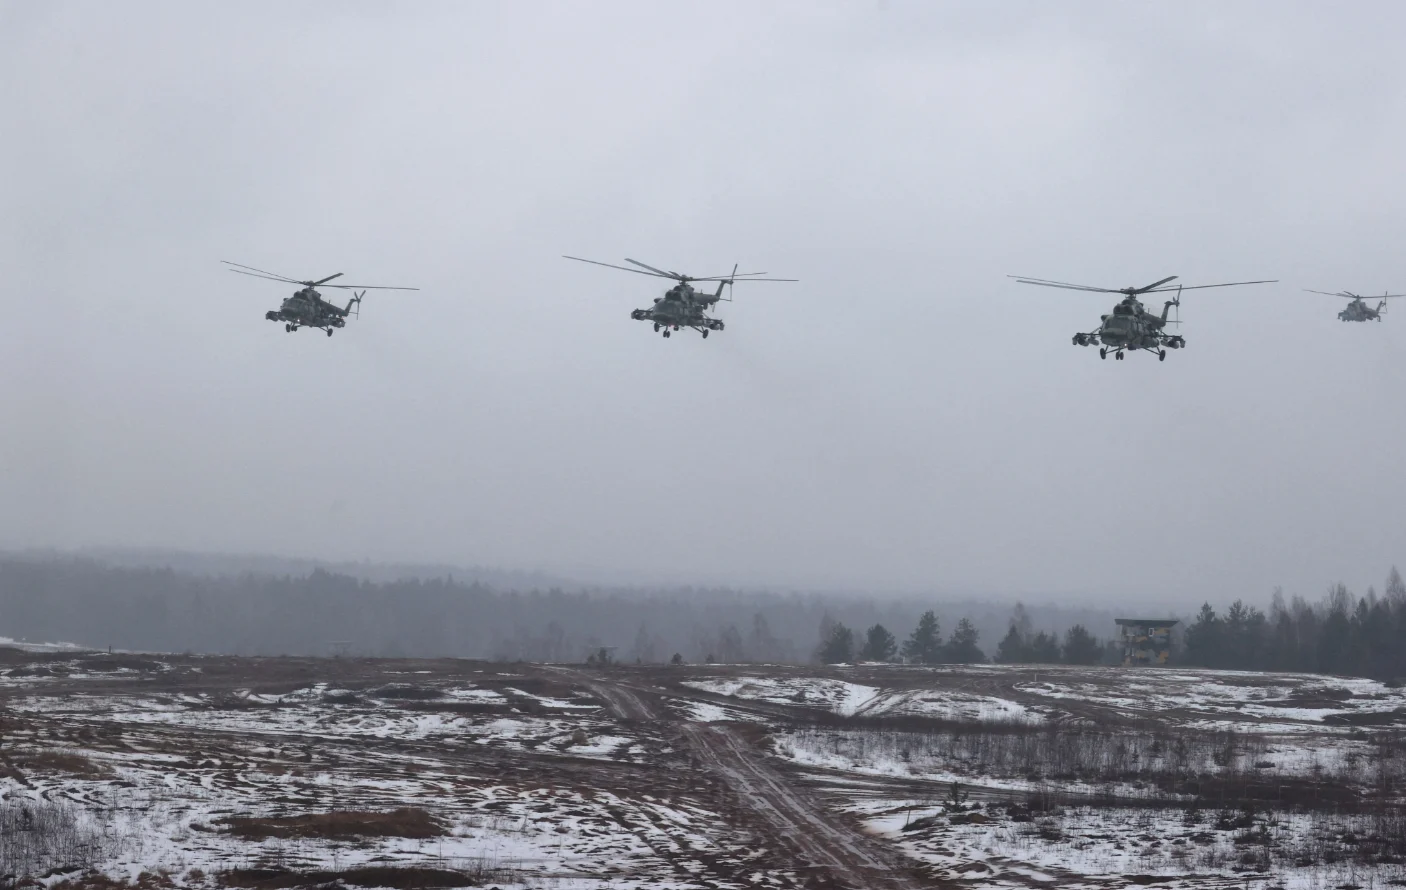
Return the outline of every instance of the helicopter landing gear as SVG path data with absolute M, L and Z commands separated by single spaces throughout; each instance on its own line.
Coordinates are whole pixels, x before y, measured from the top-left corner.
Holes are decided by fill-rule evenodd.
M 665 338 L 669 338 L 671 336 L 671 332 L 669 329 L 665 329 L 662 336 Z
M 1115 352 L 1115 360 L 1124 360 L 1125 356 L 1122 351 Z
M 654 330 L 657 334 L 660 330 L 661 325 L 660 324 L 656 322 L 653 326 Z
M 1166 355 L 1166 350 L 1159 350 L 1158 355 L 1159 361 L 1165 361 Z
M 1101 359 L 1107 359 L 1107 349 L 1101 347 L 1099 350 L 1099 354 Z
M 334 332 L 332 328 L 328 328 L 326 332 L 327 337 L 331 337 L 332 336 Z
M 705 340 L 707 338 L 709 334 L 709 330 L 705 328 L 702 332 L 702 336 Z

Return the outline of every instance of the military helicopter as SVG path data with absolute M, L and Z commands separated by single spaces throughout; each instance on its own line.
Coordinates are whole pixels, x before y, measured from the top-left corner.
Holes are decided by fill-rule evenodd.
M 1169 324 L 1180 324 L 1180 319 L 1168 319 L 1170 309 L 1179 307 L 1182 290 L 1269 283 L 1275 281 L 1253 281 L 1194 286 L 1167 286 L 1178 276 L 1170 276 L 1146 286 L 1111 289 L 1009 275 L 1020 283 L 1101 293 L 1123 294 L 1124 298 L 1115 306 L 1111 314 L 1102 315 L 1100 327 L 1091 332 L 1075 334 L 1071 341 L 1078 346 L 1100 345 L 1099 356 L 1105 360 L 1112 349 L 1116 360 L 1123 360 L 1125 351 L 1145 350 L 1158 356 L 1159 361 L 1165 361 L 1167 348 L 1175 349 L 1184 348 L 1186 344 L 1184 336 L 1167 334 L 1165 327 Z M 1160 316 L 1145 310 L 1138 297 L 1151 293 L 1173 292 L 1177 295 L 1165 302 Z
M 697 330 L 706 339 L 712 330 L 724 330 L 724 322 L 707 314 L 722 299 L 732 300 L 722 296 L 724 286 L 731 288 L 736 280 L 794 282 L 798 279 L 763 278 L 757 277 L 768 273 L 737 273 L 737 264 L 729 276 L 693 277 L 674 272 L 667 272 L 628 258 L 624 261 L 640 268 L 631 268 L 575 257 L 562 255 L 566 258 L 634 273 L 676 280 L 678 284 L 666 291 L 663 297 L 655 298 L 653 306 L 646 309 L 636 309 L 631 312 L 632 319 L 652 322 L 656 333 L 662 330 L 664 338 L 685 327 Z M 719 282 L 717 292 L 709 293 L 695 289 L 691 282 Z
M 223 260 L 228 265 L 237 267 L 228 271 L 293 284 L 300 284 L 305 287 L 283 301 L 279 309 L 266 312 L 266 320 L 284 322 L 286 332 L 294 332 L 300 327 L 324 328 L 328 337 L 332 336 L 334 329 L 344 327 L 348 316 L 354 314 L 359 316 L 359 307 L 367 289 L 415 291 L 419 288 L 352 285 L 327 285 L 344 273 L 338 273 L 316 281 L 301 281 Z M 316 287 L 327 287 L 360 291 L 353 295 L 344 308 L 323 300 Z
M 1363 322 L 1370 320 L 1381 321 L 1387 307 L 1386 300 L 1392 298 L 1398 298 L 1406 295 L 1398 295 L 1384 294 L 1380 299 L 1376 308 L 1369 307 L 1362 296 L 1347 291 L 1332 293 L 1305 289 L 1307 292 L 1344 298 L 1352 301 L 1337 315 L 1340 320 L 1346 322 L 1350 321 Z

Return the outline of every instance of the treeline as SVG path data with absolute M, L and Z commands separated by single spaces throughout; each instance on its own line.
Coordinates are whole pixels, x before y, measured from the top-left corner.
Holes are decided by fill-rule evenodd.
M 664 663 L 677 653 L 688 662 L 806 663 L 816 658 L 816 628 L 838 621 L 852 627 L 912 627 L 922 611 L 937 603 L 853 594 L 778 593 L 719 589 L 506 589 L 448 574 L 431 578 L 415 567 L 411 577 L 386 578 L 392 567 L 370 565 L 356 574 L 318 569 L 302 574 L 238 569 L 245 563 L 235 558 L 217 560 L 218 571 L 199 572 L 60 556 L 0 554 L 0 638 L 144 651 L 255 655 L 453 656 L 544 662 L 579 662 L 604 648 L 614 661 Z M 941 609 L 968 617 L 970 640 L 999 638 L 1010 606 L 988 601 L 948 601 Z M 1049 604 L 1031 608 L 1045 626 L 1065 627 L 1074 622 L 1112 622 L 1110 612 Z M 188 557 L 181 566 L 203 565 L 199 557 Z
M 1008 664 L 1064 664 L 1079 665 L 1112 664 L 1121 661 L 1118 643 L 1113 640 L 1104 641 L 1094 635 L 1082 624 L 1076 624 L 1068 628 L 1061 639 L 1057 632 L 1033 629 L 1034 622 L 1023 604 L 1017 603 L 1013 610 L 1006 634 L 998 645 L 995 661 Z
M 891 632 L 882 624 L 875 624 L 866 631 L 862 640 L 856 641 L 853 629 L 826 616 L 821 625 L 821 641 L 815 654 L 819 661 L 830 664 L 846 663 L 857 660 L 867 662 L 894 662 L 900 660 L 914 664 L 964 664 L 986 662 L 986 656 L 978 645 L 980 635 L 969 618 L 962 618 L 947 641 L 942 640 L 940 622 L 934 611 L 928 610 L 921 615 L 913 632 L 901 645 Z
M 1388 680 L 1406 677 L 1406 584 L 1393 566 L 1381 596 L 1371 587 L 1363 597 L 1354 596 L 1341 582 L 1330 588 L 1324 599 L 1313 604 L 1298 595 L 1286 600 L 1281 590 L 1275 592 L 1268 613 L 1237 600 L 1221 615 L 1207 602 L 1185 630 L 1183 645 L 1176 658 L 1184 664 L 1216 668 L 1345 674 Z
M 940 620 L 934 611 L 930 610 L 921 615 L 912 633 L 902 643 L 882 624 L 873 625 L 860 637 L 850 628 L 825 616 L 815 657 L 823 663 L 872 662 L 901 662 L 913 664 L 963 664 L 982 663 L 989 660 L 979 645 L 980 635 L 969 618 L 960 619 L 949 638 L 942 640 Z M 1017 603 L 1010 619 L 1007 633 L 999 643 L 994 659 L 998 663 L 1020 663 L 1088 665 L 1118 662 L 1120 653 L 1116 642 L 1100 640 L 1078 622 L 1068 628 L 1062 638 L 1055 632 L 1033 631 L 1033 622 L 1023 603 Z

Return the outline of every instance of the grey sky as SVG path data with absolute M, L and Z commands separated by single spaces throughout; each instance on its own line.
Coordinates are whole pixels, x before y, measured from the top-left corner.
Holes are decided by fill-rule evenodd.
M 1406 189 L 1401 167 L 1406 89 L 1395 38 L 1406 30 L 1406 8 L 1397 3 L 802 3 L 0 3 L 0 269 L 0 546 L 144 545 L 374 559 L 447 560 L 639 580 L 1192 598 L 1266 597 L 1275 585 L 1314 596 L 1337 578 L 1360 590 L 1406 557 L 1402 503 L 1406 311 L 1379 324 L 1342 325 L 1337 301 L 1298 289 L 1406 289 L 1400 246 Z M 1096 295 L 1016 286 L 1008 272 L 1118 287 L 1179 274 L 1187 284 L 1278 277 L 1282 285 L 1194 293 L 1184 303 L 1186 351 L 1113 363 L 1069 344 L 1113 303 Z M 558 259 L 563 252 L 615 262 L 626 256 L 705 276 L 742 265 L 803 281 L 739 287 L 722 336 L 660 338 L 628 315 L 662 290 L 651 280 Z M 423 288 L 367 298 L 362 317 L 332 339 L 264 321 L 289 288 L 226 273 L 221 258 L 281 272 Z

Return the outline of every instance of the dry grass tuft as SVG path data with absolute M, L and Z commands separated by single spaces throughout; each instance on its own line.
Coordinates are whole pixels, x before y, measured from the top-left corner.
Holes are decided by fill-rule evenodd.
M 33 772 L 65 773 L 78 776 L 91 777 L 106 775 L 108 771 L 85 755 L 71 751 L 52 749 L 15 753 L 12 758 L 15 766 Z
M 248 840 L 305 838 L 346 839 L 377 837 L 392 837 L 422 839 L 444 836 L 447 830 L 427 812 L 417 808 L 401 808 L 388 812 L 334 811 L 329 813 L 279 817 L 231 817 L 224 820 L 231 835 Z
M 335 872 L 329 871 L 298 872 L 279 868 L 239 869 L 224 872 L 219 875 L 220 886 L 268 890 L 336 885 L 332 882 L 353 886 L 394 888 L 398 890 L 412 890 L 416 888 L 445 888 L 479 886 L 484 877 L 490 876 L 439 868 L 413 867 L 368 866 Z

